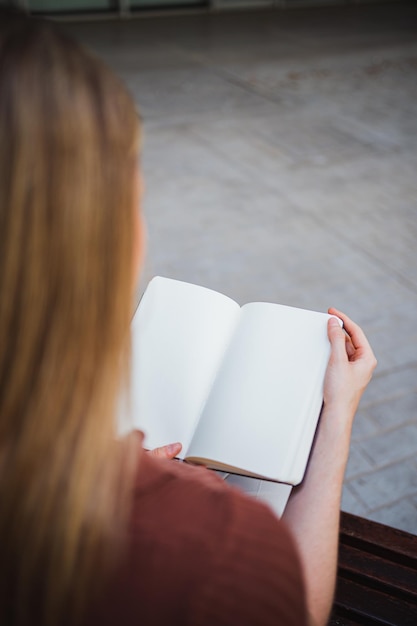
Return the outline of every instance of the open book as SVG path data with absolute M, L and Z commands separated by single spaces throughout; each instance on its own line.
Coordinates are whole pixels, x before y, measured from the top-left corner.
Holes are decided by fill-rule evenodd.
M 241 307 L 228 297 L 206 288 L 157 276 L 148 285 L 133 320 L 132 382 L 130 396 L 121 411 L 121 429 L 139 428 L 145 432 L 145 447 L 154 448 L 177 440 L 184 444 L 180 458 L 215 469 L 287 484 L 288 491 L 303 479 L 323 400 L 323 382 L 330 351 L 327 335 L 327 321 L 330 315 L 269 303 L 251 303 Z

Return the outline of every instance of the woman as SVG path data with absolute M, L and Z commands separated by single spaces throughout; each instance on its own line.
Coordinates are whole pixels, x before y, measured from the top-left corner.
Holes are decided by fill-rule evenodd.
M 128 384 L 130 327 L 134 289 L 143 254 L 139 172 L 137 162 L 140 132 L 135 106 L 120 81 L 96 59 L 46 23 L 19 17 L 4 19 L 0 28 L 0 481 L 0 624 L 193 624 L 325 624 L 330 610 L 335 579 L 340 498 L 354 412 L 375 366 L 375 358 L 361 330 L 343 314 L 331 309 L 344 320 L 346 333 L 330 320 L 329 333 L 332 349 L 325 385 L 324 410 L 306 478 L 291 498 L 282 523 L 266 507 L 228 488 L 209 471 L 151 458 L 144 454 L 138 434 L 117 442 L 115 435 L 115 406 L 123 385 Z M 178 451 L 176 446 L 159 454 L 170 457 Z

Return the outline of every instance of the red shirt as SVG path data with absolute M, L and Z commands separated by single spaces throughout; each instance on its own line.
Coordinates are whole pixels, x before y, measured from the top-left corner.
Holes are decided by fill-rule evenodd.
M 291 535 L 286 526 L 264 505 L 231 488 L 211 471 L 172 461 L 163 461 L 142 455 L 135 488 L 128 549 L 125 559 L 87 621 L 88 625 L 119 625 L 165 626 L 176 624 L 195 626 L 250 626 L 302 626 L 307 624 L 306 600 L 300 561 Z

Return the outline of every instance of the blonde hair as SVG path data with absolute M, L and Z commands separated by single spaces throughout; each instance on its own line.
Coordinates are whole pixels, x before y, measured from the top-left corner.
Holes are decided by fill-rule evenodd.
M 18 17 L 0 27 L 0 494 L 0 623 L 15 624 L 72 622 L 80 613 L 93 583 L 117 553 L 128 510 L 129 477 L 126 467 L 127 449 L 115 440 L 115 407 L 122 382 L 127 379 L 133 282 L 134 179 L 138 138 L 138 122 L 134 105 L 124 86 L 104 65 L 67 37 L 42 21 Z

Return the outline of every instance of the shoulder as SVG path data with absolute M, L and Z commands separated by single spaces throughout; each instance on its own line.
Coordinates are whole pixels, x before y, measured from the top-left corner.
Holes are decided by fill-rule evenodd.
M 219 624 L 292 624 L 300 626 L 304 623 L 305 603 L 301 568 L 293 540 L 286 526 L 264 505 L 227 486 L 216 474 L 203 468 L 191 467 L 181 463 L 157 461 L 146 457 L 139 468 L 132 519 L 131 538 L 142 558 L 151 550 L 152 556 L 148 577 L 154 566 L 158 572 L 160 593 L 162 583 L 187 598 L 183 616 L 185 622 L 193 625 L 214 623 Z

